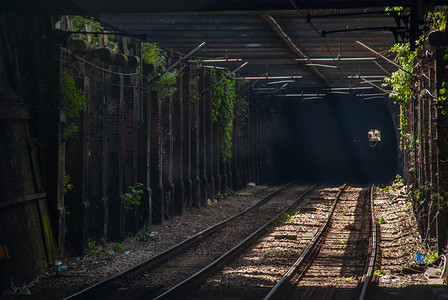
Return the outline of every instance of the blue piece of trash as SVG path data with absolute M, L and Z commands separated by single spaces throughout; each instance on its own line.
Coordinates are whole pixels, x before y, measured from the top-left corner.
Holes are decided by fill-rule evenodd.
M 424 263 L 426 259 L 425 257 L 421 256 L 421 255 L 418 251 L 416 254 L 416 258 L 419 263 Z
M 109 254 L 114 255 L 115 253 L 112 249 L 111 251 L 110 249 Z

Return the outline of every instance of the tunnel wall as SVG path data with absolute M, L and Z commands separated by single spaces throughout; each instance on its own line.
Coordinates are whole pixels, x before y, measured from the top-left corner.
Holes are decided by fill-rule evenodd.
M 447 50 L 447 33 L 435 31 L 429 35 L 428 41 L 419 47 L 414 61 L 416 78 L 414 94 L 407 104 L 407 124 L 403 141 L 404 163 L 404 181 L 410 188 L 412 203 L 421 234 L 427 246 L 433 248 L 437 246 L 440 254 L 446 248 L 448 240 L 448 211 L 447 207 L 448 189 L 448 118 L 447 112 L 444 88 L 448 79 L 447 61 L 445 57 Z
M 81 253 L 88 241 L 104 237 L 113 240 L 120 240 L 129 232 L 135 232 L 144 224 L 160 223 L 182 213 L 185 207 L 207 205 L 207 200 L 218 198 L 251 182 L 259 183 L 261 179 L 259 134 L 260 130 L 259 109 L 255 100 L 243 93 L 246 89 L 241 89 L 238 97 L 247 98 L 249 110 L 244 116 L 235 118 L 234 125 L 231 164 L 225 165 L 220 153 L 218 125 L 212 121 L 211 70 L 180 63 L 182 72 L 176 86 L 177 90 L 172 96 L 162 99 L 155 94 L 148 79 L 133 75 L 136 69 L 105 64 L 98 59 L 87 56 L 63 53 L 64 68 L 72 73 L 79 87 L 83 89 L 87 102 L 87 107 L 76 121 L 80 134 L 65 142 L 65 171 L 69 176 L 74 188 L 63 196 L 67 211 L 67 250 L 71 253 Z M 141 182 L 145 190 L 140 205 L 128 211 L 123 208 L 124 194 Z M 127 55 L 138 55 L 138 43 L 122 38 Z M 169 58 L 172 64 L 182 57 L 172 53 Z M 199 77 L 198 84 L 191 84 L 191 77 Z M 192 94 L 200 95 L 197 99 Z
M 232 158 L 230 165 L 225 165 L 220 153 L 218 126 L 212 121 L 211 70 L 182 62 L 178 65 L 181 70 L 176 93 L 164 99 L 157 98 L 148 79 L 137 75 L 136 68 L 112 63 L 87 53 L 68 51 L 66 36 L 58 35 L 51 18 L 8 16 L 0 19 L 5 30 L 1 32 L 0 47 L 0 119 L 2 130 L 0 137 L 1 155 L 0 164 L 2 194 L 0 198 L 0 245 L 6 245 L 9 251 L 9 258 L 0 258 L 0 275 L 8 274 L 0 279 L 5 287 L 31 281 L 35 275 L 41 274 L 63 254 L 81 254 L 88 246 L 88 242 L 101 239 L 121 241 L 130 233 L 134 233 L 144 224 L 160 223 L 182 213 L 186 207 L 199 207 L 251 182 L 260 183 L 262 179 L 259 136 L 261 129 L 258 102 L 242 89 L 237 94 L 249 103 L 249 113 L 234 119 Z M 72 119 L 68 118 L 60 90 L 61 75 L 64 70 L 68 71 L 86 98 L 86 106 L 79 116 Z M 144 192 L 140 204 L 126 212 L 123 201 L 126 192 L 142 182 Z M 130 56 L 139 54 L 139 43 L 130 38 L 124 38 L 119 41 L 120 53 Z M 77 125 L 79 132 L 71 139 L 63 133 L 70 121 Z M 169 52 L 169 63 L 174 63 L 182 57 L 178 54 Z M 200 77 L 197 84 L 191 84 L 192 75 Z M 201 96 L 195 100 L 191 97 L 195 93 Z

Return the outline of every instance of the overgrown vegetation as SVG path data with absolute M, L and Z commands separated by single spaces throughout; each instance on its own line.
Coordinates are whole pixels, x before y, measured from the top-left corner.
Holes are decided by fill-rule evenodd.
M 68 193 L 68 192 L 74 188 L 74 187 L 70 182 L 70 178 L 69 174 L 65 173 L 64 174 L 64 194 Z
M 158 239 L 158 233 L 156 232 L 152 232 L 151 229 L 150 225 L 146 224 L 137 232 L 136 236 L 136 240 L 140 242 L 144 242 L 155 241 Z
M 142 183 L 137 183 L 136 187 L 130 186 L 129 187 L 129 191 L 128 193 L 124 193 L 124 207 L 126 212 L 137 206 L 138 206 L 142 203 L 140 201 L 144 192 L 142 187 L 144 187 Z
M 151 64 L 156 68 L 156 72 L 149 77 L 154 80 L 151 86 L 152 89 L 156 94 L 158 98 L 163 99 L 172 96 L 178 89 L 174 86 L 176 83 L 180 72 L 176 69 L 172 71 L 166 72 L 166 65 L 167 57 L 166 52 L 162 49 L 155 43 L 141 43 L 141 53 L 142 61 L 147 64 Z
M 65 130 L 65 139 L 72 138 L 79 132 L 78 126 L 72 121 L 79 116 L 80 111 L 84 110 L 87 106 L 86 99 L 82 90 L 77 88 L 74 80 L 72 74 L 67 71 L 63 71 L 61 77 L 61 87 L 62 103 L 65 110 L 66 110 L 68 122 L 67 126 Z
M 232 139 L 234 115 L 234 106 L 236 98 L 236 92 L 234 74 L 230 75 L 229 71 L 214 70 L 212 81 L 213 88 L 212 91 L 212 120 L 217 123 L 219 127 L 220 147 L 220 151 L 224 164 L 230 164 L 232 156 Z
M 406 136 L 408 123 L 407 121 L 408 103 L 413 93 L 413 87 L 414 83 L 412 75 L 414 68 L 414 59 L 416 51 L 410 51 L 410 43 L 399 43 L 394 45 L 389 51 L 396 54 L 394 61 L 403 68 L 393 72 L 389 77 L 385 77 L 383 85 L 391 87 L 392 90 L 389 96 L 400 106 L 400 127 L 402 139 L 400 145 L 403 150 L 404 143 L 404 137 Z
M 104 243 L 100 244 L 95 241 L 89 241 L 88 243 L 87 256 L 91 257 L 95 257 L 100 260 L 103 260 L 109 258 L 113 255 L 117 254 L 120 255 L 125 253 L 126 251 L 123 244 L 119 243 Z

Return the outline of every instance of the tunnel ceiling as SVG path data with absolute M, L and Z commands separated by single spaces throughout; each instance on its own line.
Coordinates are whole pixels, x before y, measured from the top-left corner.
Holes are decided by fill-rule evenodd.
M 288 82 L 287 88 L 277 92 L 292 93 L 306 92 L 311 89 L 323 89 L 341 92 L 350 87 L 356 89 L 367 87 L 366 92 L 385 93 L 373 85 L 380 85 L 381 77 L 397 69 L 359 43 L 386 55 L 389 48 L 398 40 L 407 39 L 406 25 L 400 17 L 385 14 L 381 8 L 364 9 L 287 10 L 281 11 L 211 12 L 135 14 L 101 14 L 101 21 L 128 33 L 145 35 L 147 41 L 159 43 L 163 47 L 186 54 L 205 41 L 207 43 L 193 55 L 202 59 L 198 64 L 205 66 L 219 66 L 234 70 L 246 62 L 248 63 L 237 72 L 238 77 L 269 77 L 269 81 L 261 78 L 260 82 L 271 82 L 273 90 Z M 230 59 L 226 62 L 214 62 L 209 59 Z
M 237 77 L 269 77 L 259 81 L 273 84 L 267 88 L 281 94 L 306 93 L 310 90 L 338 93 L 343 93 L 349 88 L 362 94 L 385 94 L 381 86 L 381 77 L 397 69 L 366 47 L 388 56 L 387 50 L 397 41 L 408 40 L 411 26 L 409 14 L 393 15 L 384 13 L 384 7 L 394 5 L 411 5 L 422 11 L 421 1 L 341 0 L 304 0 L 300 1 L 286 0 L 236 1 L 232 0 L 196 1 L 182 1 L 176 0 L 154 1 L 131 0 L 126 2 L 118 1 L 88 1 L 84 0 L 64 1 L 47 0 L 35 1 L 28 0 L 1 4 L 4 11 L 29 11 L 65 14 L 76 13 L 91 14 L 107 25 L 106 28 L 140 36 L 149 42 L 155 42 L 165 49 L 186 54 L 205 42 L 204 46 L 193 54 L 203 60 L 196 64 L 205 67 L 220 66 L 232 71 L 245 64 L 237 73 Z M 221 63 L 210 61 L 215 59 L 229 59 Z M 438 3 L 434 0 L 431 5 Z M 284 89 L 278 90 L 285 84 Z

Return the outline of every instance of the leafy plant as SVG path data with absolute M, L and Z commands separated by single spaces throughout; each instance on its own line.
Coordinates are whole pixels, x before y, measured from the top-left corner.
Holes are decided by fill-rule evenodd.
M 425 257 L 425 264 L 432 264 L 436 262 L 438 258 L 439 257 L 438 252 L 429 252 Z
M 178 90 L 174 85 L 176 84 L 179 74 L 178 70 L 174 70 L 166 73 L 166 61 L 167 59 L 166 52 L 162 49 L 155 43 L 141 43 L 141 56 L 143 62 L 149 64 L 153 64 L 156 69 L 157 70 L 155 74 L 151 75 L 151 78 L 155 79 L 152 84 L 152 90 L 156 93 L 158 98 L 163 99 L 171 96 Z
M 410 51 L 410 43 L 396 43 L 389 51 L 396 54 L 394 61 L 403 68 L 394 72 L 389 76 L 384 78 L 384 82 L 383 86 L 390 86 L 392 90 L 389 96 L 400 106 L 400 127 L 402 138 L 405 134 L 407 125 L 407 110 L 408 112 L 407 104 L 413 92 L 413 87 L 414 81 L 412 75 L 411 75 L 414 69 L 414 58 L 416 54 L 416 51 Z M 403 144 L 403 137 L 402 139 L 402 146 Z
M 220 151 L 224 164 L 229 164 L 231 160 L 232 156 L 231 148 L 232 144 L 233 123 L 234 117 L 234 107 L 236 96 L 234 74 L 230 75 L 230 71 L 225 71 L 215 70 L 213 74 L 212 85 L 213 85 L 212 94 L 212 120 L 217 123 L 219 127 L 220 147 Z
M 379 276 L 389 275 L 391 272 L 389 270 L 384 272 L 381 270 L 379 269 L 374 271 L 374 275 Z
M 70 182 L 70 178 L 69 174 L 65 173 L 64 174 L 64 194 L 68 193 L 68 192 L 74 188 L 74 187 Z
M 143 188 L 144 187 L 142 183 L 137 183 L 136 187 L 129 186 L 129 192 L 124 194 L 124 207 L 126 212 L 136 206 L 138 206 L 142 203 L 140 201 L 143 194 L 144 193 Z
M 67 71 L 63 71 L 61 78 L 61 94 L 63 99 L 62 101 L 63 105 L 66 110 L 68 119 L 72 120 L 75 118 L 79 117 L 79 113 L 87 107 L 86 99 L 82 90 L 77 88 L 74 80 L 72 74 Z M 65 131 L 65 137 L 70 138 L 74 137 L 79 130 L 76 124 L 69 122 Z
M 158 239 L 158 233 L 156 232 L 152 232 L 149 224 L 145 224 L 137 233 L 136 236 L 136 240 L 140 242 L 145 242 L 154 241 Z
M 193 76 L 190 80 L 190 100 L 192 103 L 196 102 L 199 98 L 199 96 L 197 86 L 199 82 L 200 77 L 198 76 Z
M 95 242 L 97 241 L 91 241 L 89 240 L 88 244 L 87 255 L 91 257 L 95 257 L 99 259 L 99 260 L 103 260 L 108 258 L 113 255 L 118 254 L 120 255 L 126 252 L 126 250 L 123 244 L 119 243 L 103 244 L 99 244 Z
M 381 216 L 377 221 L 378 224 L 385 224 L 386 222 L 384 218 L 384 216 Z

